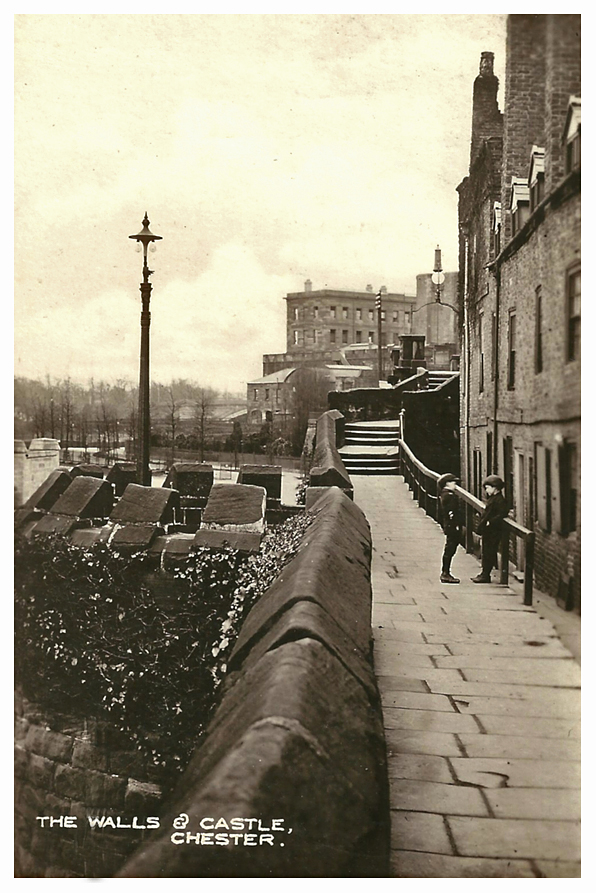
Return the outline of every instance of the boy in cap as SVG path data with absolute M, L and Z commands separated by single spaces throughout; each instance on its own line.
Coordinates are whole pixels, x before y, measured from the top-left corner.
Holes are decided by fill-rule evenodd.
M 504 488 L 504 481 L 496 475 L 490 475 L 484 482 L 484 487 L 487 497 L 486 506 L 480 517 L 478 525 L 478 531 L 482 536 L 482 569 L 479 575 L 471 579 L 475 583 L 491 583 L 491 570 L 497 567 L 497 555 L 503 532 L 503 521 L 508 513 L 508 507 L 502 492 Z
M 442 570 L 440 579 L 442 583 L 458 584 L 460 580 L 451 575 L 450 569 L 452 560 L 460 541 L 462 522 L 460 512 L 459 501 L 454 491 L 459 479 L 456 475 L 448 473 L 441 476 L 437 482 L 437 489 L 439 496 L 439 519 L 446 537 L 442 560 Z

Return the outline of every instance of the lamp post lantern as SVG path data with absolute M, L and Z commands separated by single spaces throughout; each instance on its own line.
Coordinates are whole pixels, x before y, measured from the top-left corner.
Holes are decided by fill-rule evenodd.
M 377 359 L 378 371 L 379 387 L 381 386 L 381 382 L 383 379 L 383 369 L 382 346 L 382 292 L 380 289 L 375 296 L 375 305 L 377 312 L 377 336 L 378 348 Z
M 149 226 L 150 222 L 146 213 L 143 222 L 143 229 L 138 233 L 128 237 L 137 241 L 143 250 L 143 280 L 140 287 L 142 305 L 141 321 L 140 368 L 139 391 L 139 411 L 138 415 L 139 437 L 137 460 L 137 471 L 139 483 L 145 486 L 151 486 L 151 474 L 149 462 L 150 456 L 150 397 L 149 354 L 150 314 L 149 307 L 152 287 L 149 278 L 152 273 L 147 264 L 147 255 L 148 245 L 163 238 L 150 232 Z

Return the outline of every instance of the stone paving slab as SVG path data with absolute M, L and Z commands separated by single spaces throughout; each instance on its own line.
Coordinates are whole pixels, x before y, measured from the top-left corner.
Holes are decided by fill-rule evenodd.
M 576 789 L 580 787 L 580 765 L 576 762 L 533 759 L 499 758 L 454 758 L 449 762 L 460 782 L 491 788 L 501 787 L 518 788 L 555 788 Z
M 546 718 L 522 716 L 483 715 L 482 717 L 477 717 L 488 734 L 514 736 L 530 736 L 535 735 L 544 738 L 579 738 L 581 731 L 580 722 L 573 719 Z
M 423 781 L 431 781 L 449 784 L 456 780 L 454 775 L 446 758 L 434 755 L 414 754 L 401 753 L 397 755 L 392 755 L 388 760 L 388 772 L 390 779 L 400 778 L 405 779 L 417 779 Z
M 578 827 L 574 822 L 523 820 L 450 816 L 447 821 L 459 853 L 463 855 L 509 858 L 576 859 L 580 858 Z
M 563 860 L 554 861 L 546 860 L 535 860 L 535 864 L 539 877 L 554 878 L 581 878 L 581 867 L 579 862 L 571 862 Z
M 391 828 L 391 847 L 397 849 L 405 849 L 436 853 L 452 854 L 453 850 L 443 815 L 418 812 L 393 811 L 392 815 Z
M 578 761 L 580 757 L 580 743 L 578 739 L 550 738 L 527 737 L 522 739 L 518 736 L 490 735 L 491 734 L 473 735 L 461 733 L 459 739 L 469 757 L 510 758 L 541 760 L 565 760 Z
M 551 669 L 547 671 L 541 670 L 538 666 L 526 664 L 525 669 L 491 669 L 472 668 L 461 670 L 465 679 L 474 682 L 525 684 L 540 686 L 570 687 L 579 685 L 579 667 L 573 662 L 568 666 L 553 660 Z
M 447 696 L 430 694 L 427 690 L 420 692 L 405 691 L 400 689 L 395 690 L 391 690 L 385 693 L 381 692 L 381 700 L 384 706 L 389 707 L 397 707 L 436 711 L 456 712 L 454 705 Z
M 415 878 L 533 878 L 540 876 L 534 869 L 531 861 L 527 860 L 495 859 L 448 856 L 434 854 L 393 850 L 391 856 L 391 867 L 394 877 Z M 548 874 L 547 876 L 571 877 L 576 875 L 567 874 L 559 875 Z
M 545 605 L 546 596 L 536 593 L 536 608 L 525 606 L 519 590 L 495 583 L 478 586 L 469 581 L 480 571 L 477 559 L 459 548 L 451 568 L 462 583 L 449 586 L 440 583 L 439 574 L 444 537 L 438 525 L 418 508 L 400 477 L 380 478 L 359 476 L 354 483 L 354 500 L 364 510 L 372 529 L 373 559 L 372 567 L 374 660 L 384 714 L 392 822 L 390 874 L 394 877 L 579 877 L 579 755 L 580 669 L 560 636 L 568 643 L 577 638 L 578 624 Z
M 474 717 L 454 712 L 450 713 L 438 711 L 407 709 L 385 707 L 384 712 L 385 729 L 395 729 L 450 733 L 460 733 L 479 734 L 481 730 Z
M 479 657 L 485 659 L 496 657 L 510 657 L 524 659 L 555 659 L 565 657 L 572 657 L 571 653 L 563 646 L 559 640 L 553 638 L 538 642 L 534 641 L 532 645 L 522 638 L 517 644 L 510 643 L 494 644 L 487 643 L 475 644 L 450 642 L 449 649 L 453 656 Z M 427 647 L 437 649 L 444 648 L 446 644 L 430 642 Z M 438 650 L 426 652 L 439 656 L 443 653 Z
M 486 790 L 485 795 L 495 817 L 511 818 L 540 819 L 547 815 L 553 820 L 563 820 L 574 821 L 580 819 L 581 807 L 581 796 L 579 790 L 571 791 L 564 789 L 512 789 L 505 788 L 497 790 Z
M 385 735 L 388 757 L 395 753 L 405 753 L 430 754 L 457 757 L 461 755 L 462 751 L 454 734 L 439 732 L 422 732 L 385 728 Z
M 390 806 L 394 809 L 416 811 L 449 815 L 481 816 L 485 817 L 489 815 L 488 806 L 477 788 L 433 782 L 425 782 L 406 779 L 395 779 L 391 785 L 390 800 Z

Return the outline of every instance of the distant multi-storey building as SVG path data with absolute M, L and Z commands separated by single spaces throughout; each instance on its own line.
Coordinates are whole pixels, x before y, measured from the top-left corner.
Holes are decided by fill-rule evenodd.
M 507 21 L 506 104 L 502 115 L 497 104 L 498 81 L 493 72 L 493 53 L 483 53 L 474 87 L 470 171 L 459 187 L 460 287 L 462 350 L 461 415 L 462 475 L 467 487 L 480 496 L 483 477 L 493 472 L 502 475 L 515 519 L 536 532 L 536 582 L 539 587 L 578 609 L 580 586 L 580 244 L 580 15 L 510 15 Z M 523 567 L 523 554 L 517 554 L 518 566 Z
M 426 356 L 429 366 L 438 369 L 449 369 L 452 365 L 453 356 L 459 355 L 459 321 L 458 288 L 459 276 L 458 272 L 446 272 L 439 291 L 440 302 L 437 301 L 437 285 L 433 282 L 431 273 L 423 273 L 416 276 L 416 307 L 413 314 L 412 332 L 425 335 Z
M 371 284 L 363 291 L 346 291 L 331 289 L 313 290 L 311 281 L 306 279 L 304 292 L 289 293 L 285 296 L 287 313 L 287 337 L 286 352 L 282 354 L 267 354 L 263 356 L 263 374 L 268 375 L 281 369 L 296 365 L 313 365 L 342 362 L 375 365 L 378 351 L 378 323 L 375 302 L 376 294 Z M 397 343 L 399 335 L 412 332 L 412 314 L 416 306 L 416 296 L 389 292 L 382 286 L 381 291 L 382 308 L 381 315 L 381 346 Z

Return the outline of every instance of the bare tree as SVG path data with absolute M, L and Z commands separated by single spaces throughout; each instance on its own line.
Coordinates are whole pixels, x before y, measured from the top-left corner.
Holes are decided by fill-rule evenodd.
M 174 386 L 174 382 L 168 387 L 167 398 L 167 415 L 170 435 L 172 455 L 172 463 L 174 462 L 175 454 L 175 444 L 176 432 L 178 427 L 179 415 L 178 409 L 176 403 Z
M 214 402 L 214 392 L 210 389 L 204 388 L 200 388 L 198 392 L 195 413 L 195 432 L 197 437 L 199 448 L 200 461 L 203 463 L 204 459 L 208 422 L 209 417 L 212 415 Z

